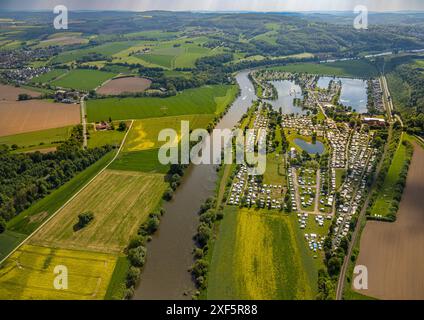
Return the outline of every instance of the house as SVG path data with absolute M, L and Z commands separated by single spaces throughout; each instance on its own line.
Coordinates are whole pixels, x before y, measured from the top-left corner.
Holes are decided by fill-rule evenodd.
M 112 130 L 112 128 L 110 124 L 106 122 L 103 121 L 97 124 L 96 125 L 96 131 L 101 131 Z
M 378 118 L 374 118 L 364 117 L 363 122 L 371 126 L 379 126 L 381 127 L 386 125 L 386 121 L 384 119 Z

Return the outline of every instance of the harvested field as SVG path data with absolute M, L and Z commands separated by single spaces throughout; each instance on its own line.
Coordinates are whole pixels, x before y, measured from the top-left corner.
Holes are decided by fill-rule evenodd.
M 146 219 L 148 215 L 158 204 L 166 187 L 163 175 L 138 173 L 138 172 L 106 170 L 98 177 L 66 207 L 61 211 L 30 240 L 32 244 L 70 249 L 90 250 L 111 253 L 121 252 L 128 243 L 130 237 L 136 234 L 140 224 Z M 74 232 L 74 227 L 78 220 L 78 215 L 84 212 L 93 212 L 94 219 L 87 227 Z
M 80 122 L 80 109 L 79 105 L 58 104 L 39 100 L 31 100 L 27 101 L 14 102 L 10 101 L 0 101 L 0 136 L 12 135 L 15 134 L 62 127 L 79 124 Z
M 18 95 L 21 94 L 27 94 L 33 97 L 37 97 L 40 96 L 40 92 L 33 91 L 23 88 L 0 84 L 0 102 L 4 100 L 11 101 L 15 101 L 18 99 Z
M 89 300 L 100 299 L 104 297 L 116 263 L 117 257 L 113 255 L 80 251 L 58 249 L 27 245 L 24 245 L 18 250 L 4 263 L 0 269 L 0 299 L 11 299 L 15 300 L 40 299 L 75 300 L 85 299 Z M 57 275 L 54 270 L 57 265 L 67 266 L 68 272 L 68 290 L 58 290 L 54 288 L 54 280 Z
M 108 95 L 116 95 L 124 93 L 132 93 L 143 92 L 151 86 L 151 80 L 143 78 L 135 77 L 124 77 L 122 78 L 114 79 L 108 82 L 98 89 L 97 90 L 97 94 Z
M 407 183 L 397 216 L 396 223 L 367 222 L 361 240 L 360 254 L 356 264 L 368 267 L 368 290 L 357 291 L 363 294 L 381 299 L 424 299 L 424 276 L 423 272 L 424 260 L 424 157 L 424 150 L 415 143 L 415 150 L 408 175 Z

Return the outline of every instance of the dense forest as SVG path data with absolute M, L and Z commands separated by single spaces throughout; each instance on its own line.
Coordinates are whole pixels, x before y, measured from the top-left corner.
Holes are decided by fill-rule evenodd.
M 82 171 L 97 161 L 112 149 L 111 145 L 87 150 L 82 149 L 82 126 L 75 126 L 69 139 L 59 146 L 56 151 L 45 154 L 39 152 L 31 153 L 11 153 L 7 146 L 1 146 L 0 153 L 0 220 L 8 221 L 27 208 L 37 200 L 42 198 L 68 181 L 78 173 Z

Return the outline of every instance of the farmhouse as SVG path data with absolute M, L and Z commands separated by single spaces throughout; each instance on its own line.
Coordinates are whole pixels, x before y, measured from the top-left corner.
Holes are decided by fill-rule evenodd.
M 112 130 L 112 128 L 110 124 L 106 122 L 103 121 L 97 124 L 96 125 L 96 131 L 101 131 Z

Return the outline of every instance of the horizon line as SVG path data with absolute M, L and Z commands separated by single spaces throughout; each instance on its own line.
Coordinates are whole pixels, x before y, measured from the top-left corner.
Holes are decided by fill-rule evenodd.
M 351 13 L 353 14 L 351 10 L 291 10 L 279 11 L 257 10 L 164 10 L 160 9 L 144 10 L 113 9 L 69 9 L 69 11 L 78 12 L 117 12 L 140 13 L 157 12 L 192 13 L 316 13 L 320 14 L 327 13 Z M 373 13 L 379 14 L 384 13 L 424 13 L 424 10 L 416 10 L 413 9 L 409 10 L 374 10 L 368 12 Z M 47 12 L 51 12 L 54 10 L 42 9 L 4 9 L 0 8 L 0 12 L 29 12 L 38 13 Z

